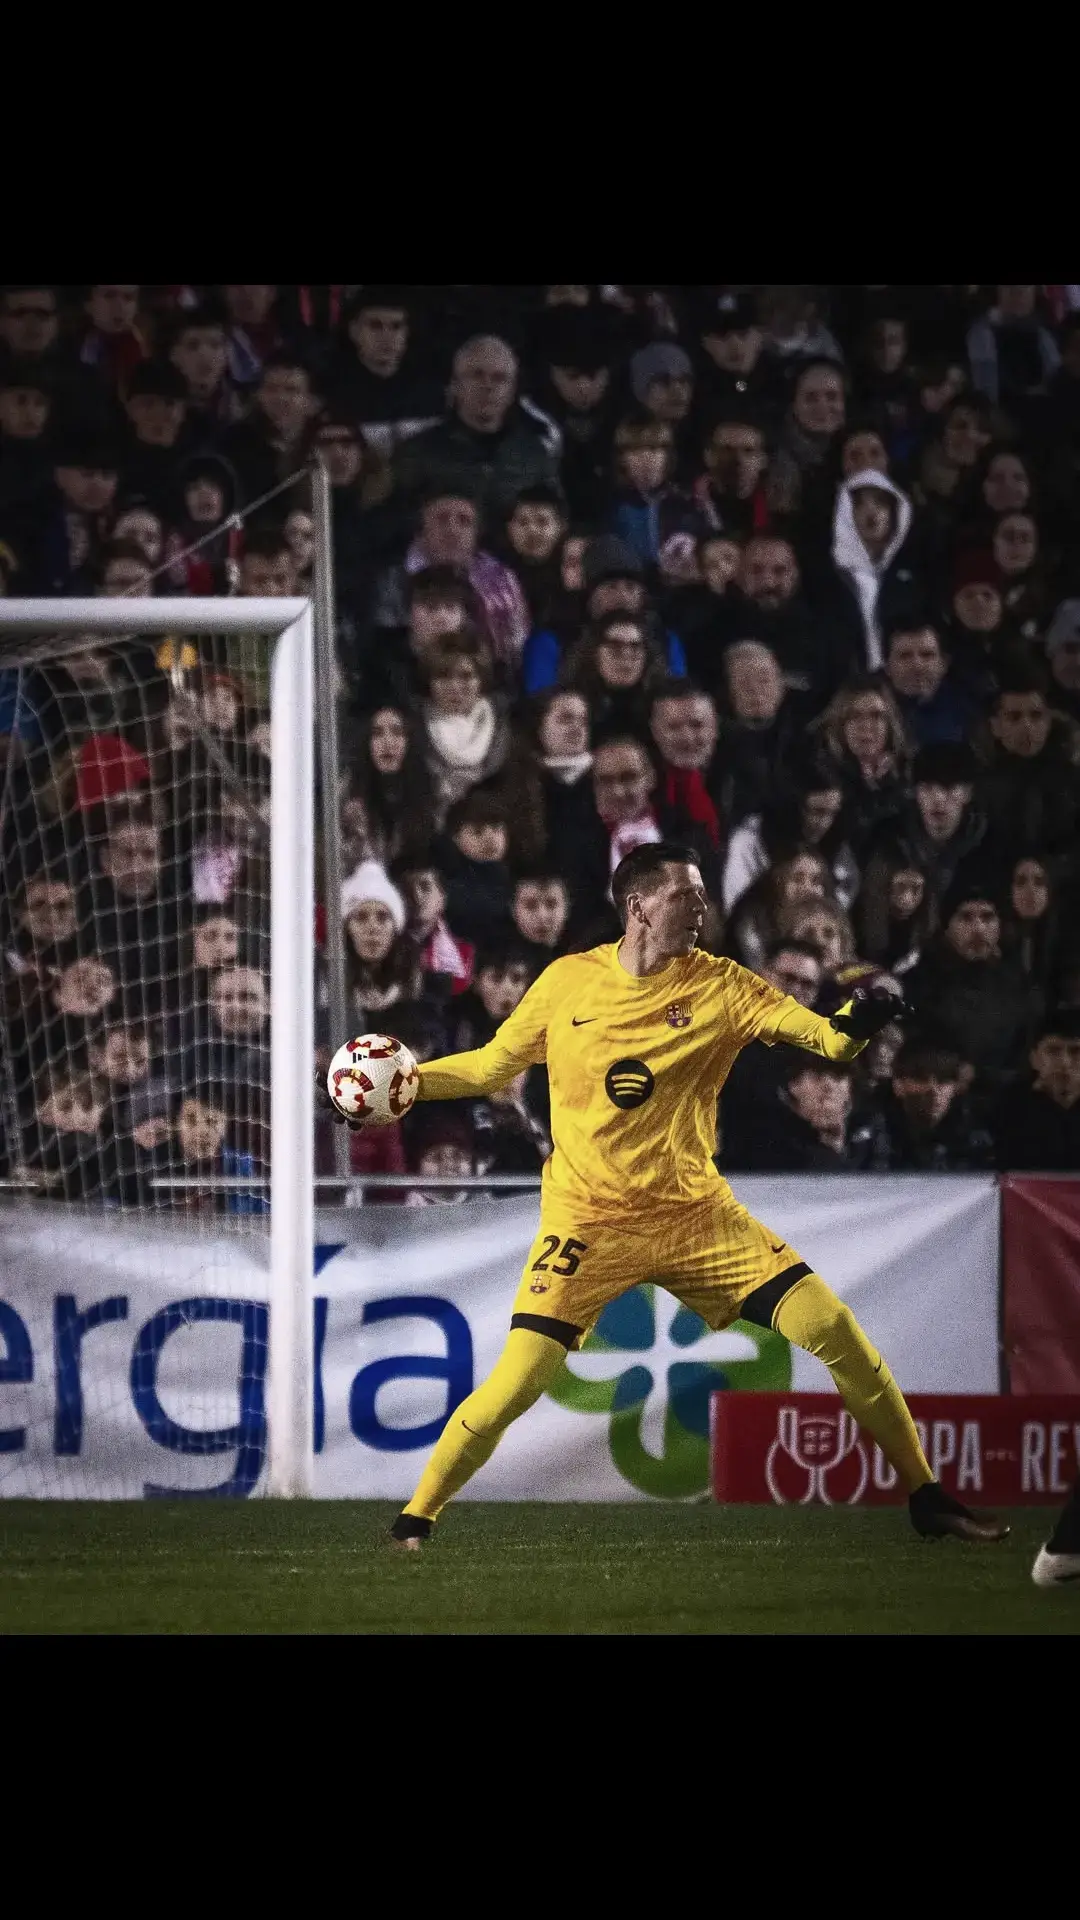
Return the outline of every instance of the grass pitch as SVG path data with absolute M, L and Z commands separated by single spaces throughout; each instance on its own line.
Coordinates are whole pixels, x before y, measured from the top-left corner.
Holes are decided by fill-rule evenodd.
M 0 1632 L 7 1634 L 709 1634 L 965 1634 L 1080 1634 L 1080 1588 L 1043 1594 L 1030 1583 L 1030 1562 L 1053 1522 L 1049 1509 L 1016 1511 L 1011 1539 L 997 1547 L 923 1542 L 913 1535 L 903 1510 L 720 1508 L 710 1505 L 513 1505 L 461 1502 L 441 1522 L 437 1541 L 418 1555 L 395 1555 L 384 1543 L 394 1507 L 379 1503 L 0 1503 Z

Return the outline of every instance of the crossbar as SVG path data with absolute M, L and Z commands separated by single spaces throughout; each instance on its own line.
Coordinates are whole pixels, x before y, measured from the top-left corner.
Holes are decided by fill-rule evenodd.
M 104 597 L 89 599 L 0 599 L 0 633 L 84 633 L 89 623 L 104 634 L 147 634 L 251 632 L 281 633 L 302 617 L 310 605 L 306 598 L 235 598 L 194 596 L 165 598 Z

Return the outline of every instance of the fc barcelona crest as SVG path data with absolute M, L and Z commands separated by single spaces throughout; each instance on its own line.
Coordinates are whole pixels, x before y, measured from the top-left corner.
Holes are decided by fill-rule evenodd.
M 690 1025 L 692 1017 L 691 1006 L 689 1002 L 673 1002 L 668 1005 L 665 1011 L 665 1017 L 668 1024 L 674 1028 L 684 1028 Z

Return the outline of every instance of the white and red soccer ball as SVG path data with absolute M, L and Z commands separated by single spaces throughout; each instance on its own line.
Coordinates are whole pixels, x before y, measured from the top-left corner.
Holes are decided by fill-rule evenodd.
M 328 1069 L 327 1085 L 330 1096 L 337 1110 L 348 1119 L 360 1119 L 372 1126 L 390 1125 L 401 1119 L 415 1101 L 420 1086 L 417 1063 L 409 1048 L 392 1036 L 368 1033 L 351 1040 L 337 1050 Z

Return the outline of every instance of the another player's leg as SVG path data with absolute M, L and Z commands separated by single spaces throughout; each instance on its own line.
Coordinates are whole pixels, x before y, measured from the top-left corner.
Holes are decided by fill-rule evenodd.
M 1045 1588 L 1071 1586 L 1080 1593 L 1080 1475 L 1078 1475 L 1068 1499 L 1047 1542 L 1041 1547 L 1033 1565 L 1031 1578 L 1038 1587 Z
M 415 1492 L 391 1528 L 391 1538 L 402 1547 L 415 1550 L 428 1537 L 441 1510 L 491 1456 L 506 1429 L 538 1400 L 565 1364 L 567 1351 L 574 1345 L 582 1329 L 551 1318 L 543 1331 L 536 1330 L 541 1316 L 515 1315 L 504 1350 L 488 1378 L 454 1410 L 435 1446 Z M 532 1326 L 522 1326 L 522 1319 L 532 1319 Z
M 756 1289 L 739 1307 L 741 1317 L 774 1328 L 795 1345 L 815 1355 L 827 1367 L 846 1406 L 862 1428 L 872 1435 L 908 1492 L 910 1517 L 917 1531 L 927 1537 L 955 1536 L 973 1541 L 996 1541 L 1005 1538 L 1010 1530 L 990 1514 L 974 1512 L 945 1492 L 935 1479 L 922 1448 L 910 1411 L 882 1355 L 873 1347 L 850 1309 L 816 1273 L 800 1263 Z

